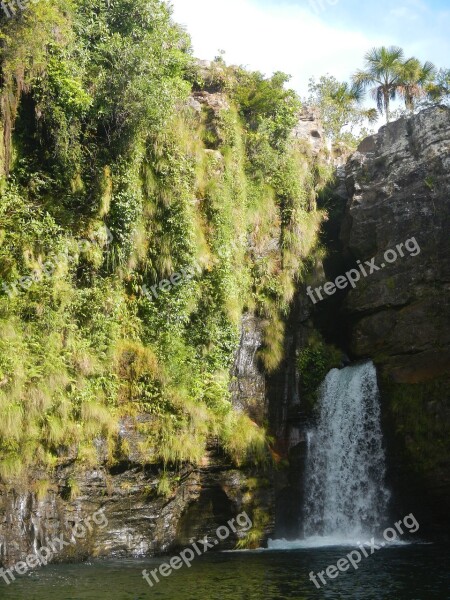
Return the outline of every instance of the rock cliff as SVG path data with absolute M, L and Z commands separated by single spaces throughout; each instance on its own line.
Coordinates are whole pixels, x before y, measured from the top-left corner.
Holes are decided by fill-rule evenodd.
M 332 281 L 343 267 L 358 269 L 367 262 L 377 265 L 376 271 L 366 264 L 367 277 L 361 277 L 355 288 L 344 294 L 340 308 L 334 314 L 343 322 L 345 343 L 352 359 L 373 358 L 379 370 L 391 483 L 397 503 L 393 510 L 415 510 L 429 530 L 438 535 L 448 527 L 445 512 L 450 496 L 449 440 L 450 322 L 450 108 L 436 107 L 409 118 L 403 118 L 382 128 L 377 135 L 366 139 L 347 163 L 337 203 L 344 201 L 347 191 L 347 204 L 340 234 L 341 258 L 327 273 L 327 279 Z
M 412 511 L 421 522 L 423 535 L 438 536 L 448 532 L 446 509 L 450 500 L 449 457 L 450 309 L 449 304 L 450 260 L 450 109 L 438 107 L 392 123 L 364 141 L 344 166 L 337 166 L 335 185 L 321 199 L 319 206 L 327 210 L 329 217 L 323 228 L 322 243 L 327 248 L 326 259 L 317 260 L 306 284 L 301 285 L 288 322 L 283 366 L 269 379 L 270 417 L 281 454 L 289 458 L 290 469 L 278 476 L 277 511 L 278 534 L 295 538 L 302 530 L 303 469 L 306 450 L 305 432 L 314 416 L 314 389 L 326 370 L 352 360 L 372 359 L 377 365 L 382 398 L 384 436 L 387 448 L 389 485 L 392 491 L 392 517 L 400 518 Z M 314 304 L 307 296 L 307 284 L 315 288 L 333 281 L 353 269 L 360 280 Z M 330 345 L 340 349 L 341 355 L 330 349 Z
M 257 359 L 262 341 L 260 321 L 252 313 L 244 316 L 241 341 L 234 368 L 233 399 L 236 409 L 245 411 L 258 423 L 268 418 L 275 439 L 276 459 L 289 458 L 291 467 L 266 474 L 235 469 L 211 446 L 200 469 L 185 468 L 164 495 L 160 493 L 161 472 L 155 467 L 147 469 L 129 462 L 108 470 L 92 470 L 77 474 L 70 464 L 60 467 L 43 490 L 40 473 L 35 473 L 36 489 L 0 487 L 0 561 L 8 566 L 45 543 L 47 538 L 69 532 L 74 523 L 104 508 L 109 526 L 57 556 L 60 560 L 77 560 L 92 556 L 140 556 L 166 552 L 188 543 L 190 538 L 213 534 L 216 527 L 245 509 L 264 516 L 256 525 L 265 535 L 274 529 L 273 516 L 277 512 L 277 536 L 295 536 L 302 531 L 299 512 L 303 494 L 302 472 L 305 454 L 305 430 L 312 413 L 305 390 L 311 378 L 299 361 L 312 338 L 321 333 L 321 348 L 331 343 L 343 350 L 337 360 L 372 358 L 379 368 L 391 487 L 394 492 L 393 515 L 413 511 L 427 532 L 443 532 L 450 493 L 448 436 L 450 365 L 449 293 L 450 278 L 450 109 L 436 108 L 383 127 L 378 134 L 365 140 L 344 168 L 339 168 L 337 186 L 328 202 L 330 217 L 324 231 L 324 241 L 329 249 L 329 257 L 315 269 L 314 281 L 331 281 L 348 270 L 373 259 L 381 267 L 387 250 L 397 250 L 398 259 L 360 280 L 354 289 L 346 290 L 313 307 L 302 285 L 287 321 L 284 362 L 277 372 L 266 378 Z M 309 138 L 314 149 L 323 142 L 321 131 L 311 116 L 304 114 L 295 135 Z M 403 257 L 396 246 L 415 238 L 421 253 L 404 251 Z M 323 359 L 323 370 L 338 365 Z M 208 98 L 198 96 L 194 100 L 200 107 Z M 234 547 L 235 537 L 222 547 Z M 124 423 L 123 436 L 129 436 Z
M 382 128 L 378 134 L 365 140 L 347 164 L 346 178 L 349 200 L 342 235 L 344 250 L 350 259 L 365 261 L 376 257 L 376 266 L 386 265 L 359 283 L 347 296 L 345 310 L 352 320 L 351 349 L 355 357 L 376 356 L 386 375 L 400 383 L 417 383 L 428 381 L 448 372 L 450 365 L 449 289 L 450 281 L 450 111 L 444 107 L 425 111 L 410 119 L 402 119 Z M 414 237 L 420 246 L 420 253 L 414 256 L 404 250 L 403 258 L 396 247 Z M 388 265 L 383 254 L 392 248 L 397 254 L 397 259 Z

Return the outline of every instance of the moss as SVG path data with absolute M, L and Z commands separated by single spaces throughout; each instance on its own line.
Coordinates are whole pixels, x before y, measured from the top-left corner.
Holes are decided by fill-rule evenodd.
M 165 471 L 162 476 L 159 478 L 157 488 L 157 495 L 163 497 L 167 499 L 171 497 L 173 494 L 174 485 L 169 475 Z
M 247 464 L 254 464 L 263 465 L 270 462 L 270 455 L 265 430 L 257 425 L 244 414 L 238 414 L 231 412 L 225 418 L 224 427 L 222 428 L 221 439 L 223 447 L 237 466 L 241 466 Z
M 252 522 L 252 526 L 250 530 L 246 532 L 245 536 L 238 541 L 236 545 L 236 549 L 257 549 L 262 547 L 266 534 L 267 527 L 271 520 L 270 516 L 262 507 L 258 507 L 248 511 L 248 513 Z
M 308 342 L 307 346 L 301 349 L 297 358 L 297 365 L 300 375 L 300 388 L 303 405 L 307 411 L 312 412 L 317 402 L 317 391 L 327 374 L 331 369 L 340 367 L 342 363 L 342 352 L 333 346 L 326 344 L 318 334 L 314 334 Z
M 77 481 L 72 475 L 68 479 L 61 493 L 61 495 L 65 500 L 69 501 L 73 501 L 77 499 L 81 494 L 81 490 Z
M 385 284 L 388 288 L 388 289 L 392 291 L 393 290 L 396 288 L 396 283 L 394 278 L 392 277 L 385 279 Z
M 38 501 L 43 501 L 47 497 L 48 493 L 52 485 L 49 479 L 41 479 L 34 482 L 32 487 Z
M 271 487 L 271 483 L 269 479 L 261 477 L 250 477 L 246 479 L 244 488 L 243 489 L 244 491 L 248 489 L 248 490 L 253 491 Z
M 426 476 L 439 473 L 440 469 L 445 468 L 445 462 L 450 452 L 450 439 L 448 423 L 446 416 L 448 409 L 448 376 L 429 382 L 414 384 L 401 384 L 389 382 L 383 382 L 383 397 L 387 399 L 388 418 L 393 427 L 396 438 L 407 462 L 413 471 Z
M 435 180 L 436 179 L 432 176 L 428 176 L 424 181 L 424 182 L 426 186 L 430 191 L 434 191 L 436 183 Z

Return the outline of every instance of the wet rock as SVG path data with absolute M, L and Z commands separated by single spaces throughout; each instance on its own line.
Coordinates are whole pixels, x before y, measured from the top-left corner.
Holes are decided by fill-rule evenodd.
M 350 267 L 375 257 L 375 264 L 381 268 L 359 282 L 346 298 L 340 318 L 346 321 L 352 359 L 372 357 L 379 369 L 385 437 L 388 451 L 389 481 L 394 492 L 395 504 L 393 508 L 398 517 L 413 511 L 420 522 L 423 535 L 443 536 L 448 530 L 447 508 L 450 501 L 450 412 L 448 398 L 450 384 L 450 108 L 436 106 L 410 118 L 403 118 L 382 128 L 378 134 L 365 140 L 346 165 L 346 181 L 348 203 L 341 234 L 345 257 Z M 391 249 L 396 250 L 397 258 L 389 265 L 384 252 Z M 412 241 L 400 252 L 398 245 L 414 239 L 418 242 L 420 254 Z
M 81 561 L 93 557 L 144 557 L 170 553 L 189 544 L 191 538 L 215 537 L 216 530 L 245 510 L 251 515 L 256 506 L 273 515 L 272 486 L 259 486 L 260 473 L 233 469 L 227 460 L 213 448 L 209 451 L 202 467 L 197 469 L 187 466 L 180 472 L 167 474 L 171 482 L 172 491 L 165 497 L 158 494 L 158 485 L 163 474 L 159 469 L 125 464 L 109 469 L 104 468 L 79 472 L 71 466 L 59 468 L 49 483 L 50 487 L 40 499 L 30 483 L 14 490 L 0 485 L 0 565 L 10 566 L 36 552 L 50 541 L 62 536 L 69 543 L 53 555 L 51 562 Z M 98 510 L 104 516 L 91 528 L 86 527 L 86 536 L 75 539 L 72 530 L 78 522 L 82 525 L 93 518 Z M 219 545 L 221 550 L 234 548 L 240 534 L 233 533 Z M 72 500 L 67 492 L 67 482 L 70 477 L 72 488 L 76 485 L 76 495 Z M 273 529 L 273 520 L 268 518 L 266 535 Z
M 266 383 L 264 371 L 258 359 L 258 353 L 263 343 L 263 321 L 252 314 L 248 312 L 243 318 L 241 328 L 241 342 L 236 356 L 233 374 L 233 382 L 231 387 L 233 404 L 236 409 L 247 413 L 258 425 L 263 423 L 267 413 L 266 396 Z

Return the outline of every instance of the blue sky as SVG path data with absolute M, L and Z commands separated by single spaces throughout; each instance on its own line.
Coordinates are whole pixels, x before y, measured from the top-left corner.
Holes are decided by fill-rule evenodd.
M 408 56 L 414 55 L 423 60 L 431 60 L 439 67 L 450 67 L 450 0 L 262 0 L 172 0 L 175 20 L 185 25 L 192 37 L 195 54 L 200 58 L 213 59 L 221 48 L 226 51 L 225 59 L 232 64 L 241 64 L 268 74 L 279 69 L 292 75 L 292 85 L 303 97 L 307 92 L 309 77 L 330 73 L 341 79 L 348 79 L 356 69 L 363 66 L 363 54 L 372 47 L 382 45 L 400 45 Z

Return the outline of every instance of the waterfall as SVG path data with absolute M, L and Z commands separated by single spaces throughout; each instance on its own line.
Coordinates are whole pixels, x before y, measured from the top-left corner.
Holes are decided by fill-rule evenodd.
M 385 473 L 385 456 L 382 443 L 381 418 L 376 369 L 371 361 L 340 370 L 334 369 L 327 376 L 319 391 L 318 419 L 315 428 L 308 432 L 308 452 L 305 478 L 304 534 L 306 538 L 318 536 L 336 540 L 359 539 L 366 534 L 373 536 L 383 523 L 389 495 L 384 483 Z

